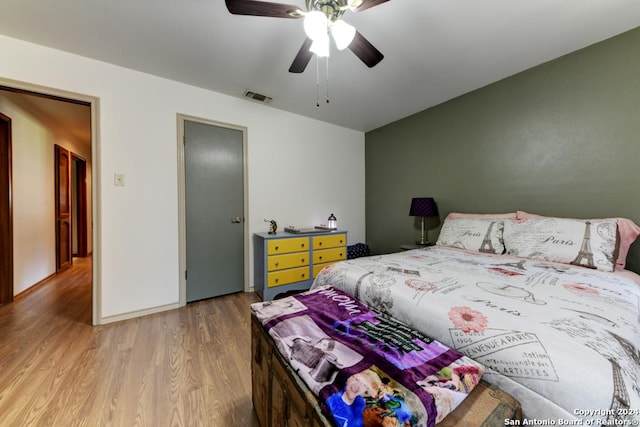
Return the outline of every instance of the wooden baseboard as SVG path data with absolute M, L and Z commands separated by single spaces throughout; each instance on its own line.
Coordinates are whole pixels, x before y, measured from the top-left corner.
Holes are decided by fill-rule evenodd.
M 49 280 L 57 275 L 55 272 L 50 275 L 32 285 L 26 289 L 14 295 L 14 300 L 25 296 L 32 292 L 44 284 Z
M 103 317 L 98 320 L 98 324 L 106 324 L 139 317 L 180 308 L 181 307 L 179 303 L 174 303 L 146 309 L 134 311 L 126 313 L 115 315 Z

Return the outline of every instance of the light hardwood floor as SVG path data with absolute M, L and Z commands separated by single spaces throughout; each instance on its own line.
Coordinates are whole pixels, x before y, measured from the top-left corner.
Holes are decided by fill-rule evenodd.
M 227 426 L 258 427 L 251 400 L 250 353 L 250 319 L 249 304 L 259 300 L 254 293 L 239 293 L 190 304 L 181 309 L 102 326 L 91 326 L 91 289 L 90 258 L 74 260 L 73 268 L 0 308 L 0 426 L 118 426 Z

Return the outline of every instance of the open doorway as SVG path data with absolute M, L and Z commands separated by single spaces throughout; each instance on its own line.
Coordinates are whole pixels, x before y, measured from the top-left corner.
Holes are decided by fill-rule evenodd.
M 72 256 L 83 258 L 89 256 L 88 241 L 89 230 L 88 213 L 87 174 L 87 161 L 82 157 L 72 153 L 71 174 L 71 183 L 72 209 L 71 213 L 72 219 Z
M 92 187 L 94 142 L 92 100 L 61 96 L 59 91 L 51 90 L 35 91 L 24 87 L 4 86 L 0 80 L 0 113 L 9 118 L 12 127 L 10 144 L 11 172 L 9 181 L 0 179 L 0 195 L 9 194 L 7 206 L 1 205 L 3 220 L 6 215 L 11 224 L 12 238 L 5 238 L 4 231 L 0 240 L 2 254 L 12 254 L 12 260 L 8 263 L 3 255 L 3 279 L 0 284 L 0 294 L 5 295 L 10 293 L 12 298 L 31 289 L 58 273 L 60 262 L 72 261 L 72 257 L 90 257 L 93 253 L 93 194 Z M 57 224 L 55 217 L 58 213 L 57 204 L 62 197 L 58 193 L 56 147 L 63 147 L 68 156 L 67 166 L 69 171 L 64 197 L 68 199 L 67 206 L 69 218 L 65 225 L 68 229 L 68 261 L 60 258 Z M 92 294 L 92 323 L 97 324 L 99 317 L 96 308 L 95 282 L 88 291 Z M 9 269 L 10 273 L 5 273 L 4 266 Z
M 8 304 L 13 301 L 13 249 L 12 226 L 11 193 L 11 119 L 0 112 L 0 250 L 0 305 Z

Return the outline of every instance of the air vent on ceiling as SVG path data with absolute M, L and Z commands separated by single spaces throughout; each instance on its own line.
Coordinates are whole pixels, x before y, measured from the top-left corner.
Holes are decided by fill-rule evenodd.
M 246 92 L 245 90 L 244 96 L 255 101 L 263 103 L 270 103 L 272 100 L 272 98 L 268 96 L 255 92 L 247 90 Z

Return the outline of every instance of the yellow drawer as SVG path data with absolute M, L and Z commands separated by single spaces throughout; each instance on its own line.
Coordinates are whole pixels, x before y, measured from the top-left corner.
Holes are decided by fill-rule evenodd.
M 284 285 L 295 282 L 304 281 L 310 279 L 309 274 L 309 267 L 305 267 L 301 268 L 297 268 L 267 273 L 267 287 L 275 287 Z
M 313 278 L 316 278 L 320 271 L 325 267 L 336 263 L 334 262 L 330 262 L 326 263 L 313 265 Z
M 267 241 L 267 254 L 270 255 L 295 252 L 308 250 L 309 239 L 306 237 L 302 237 L 296 238 L 275 239 Z
M 292 268 L 305 266 L 309 264 L 309 252 L 300 252 L 298 253 L 293 253 L 281 255 L 272 255 L 267 258 L 267 267 L 268 271 L 280 270 Z
M 314 236 L 312 246 L 314 250 L 319 249 L 329 248 L 342 246 L 346 246 L 346 234 L 337 234 L 336 235 L 332 235 Z
M 318 250 L 313 252 L 313 264 L 319 264 L 324 263 L 346 259 L 346 247 L 341 247 L 332 249 Z

